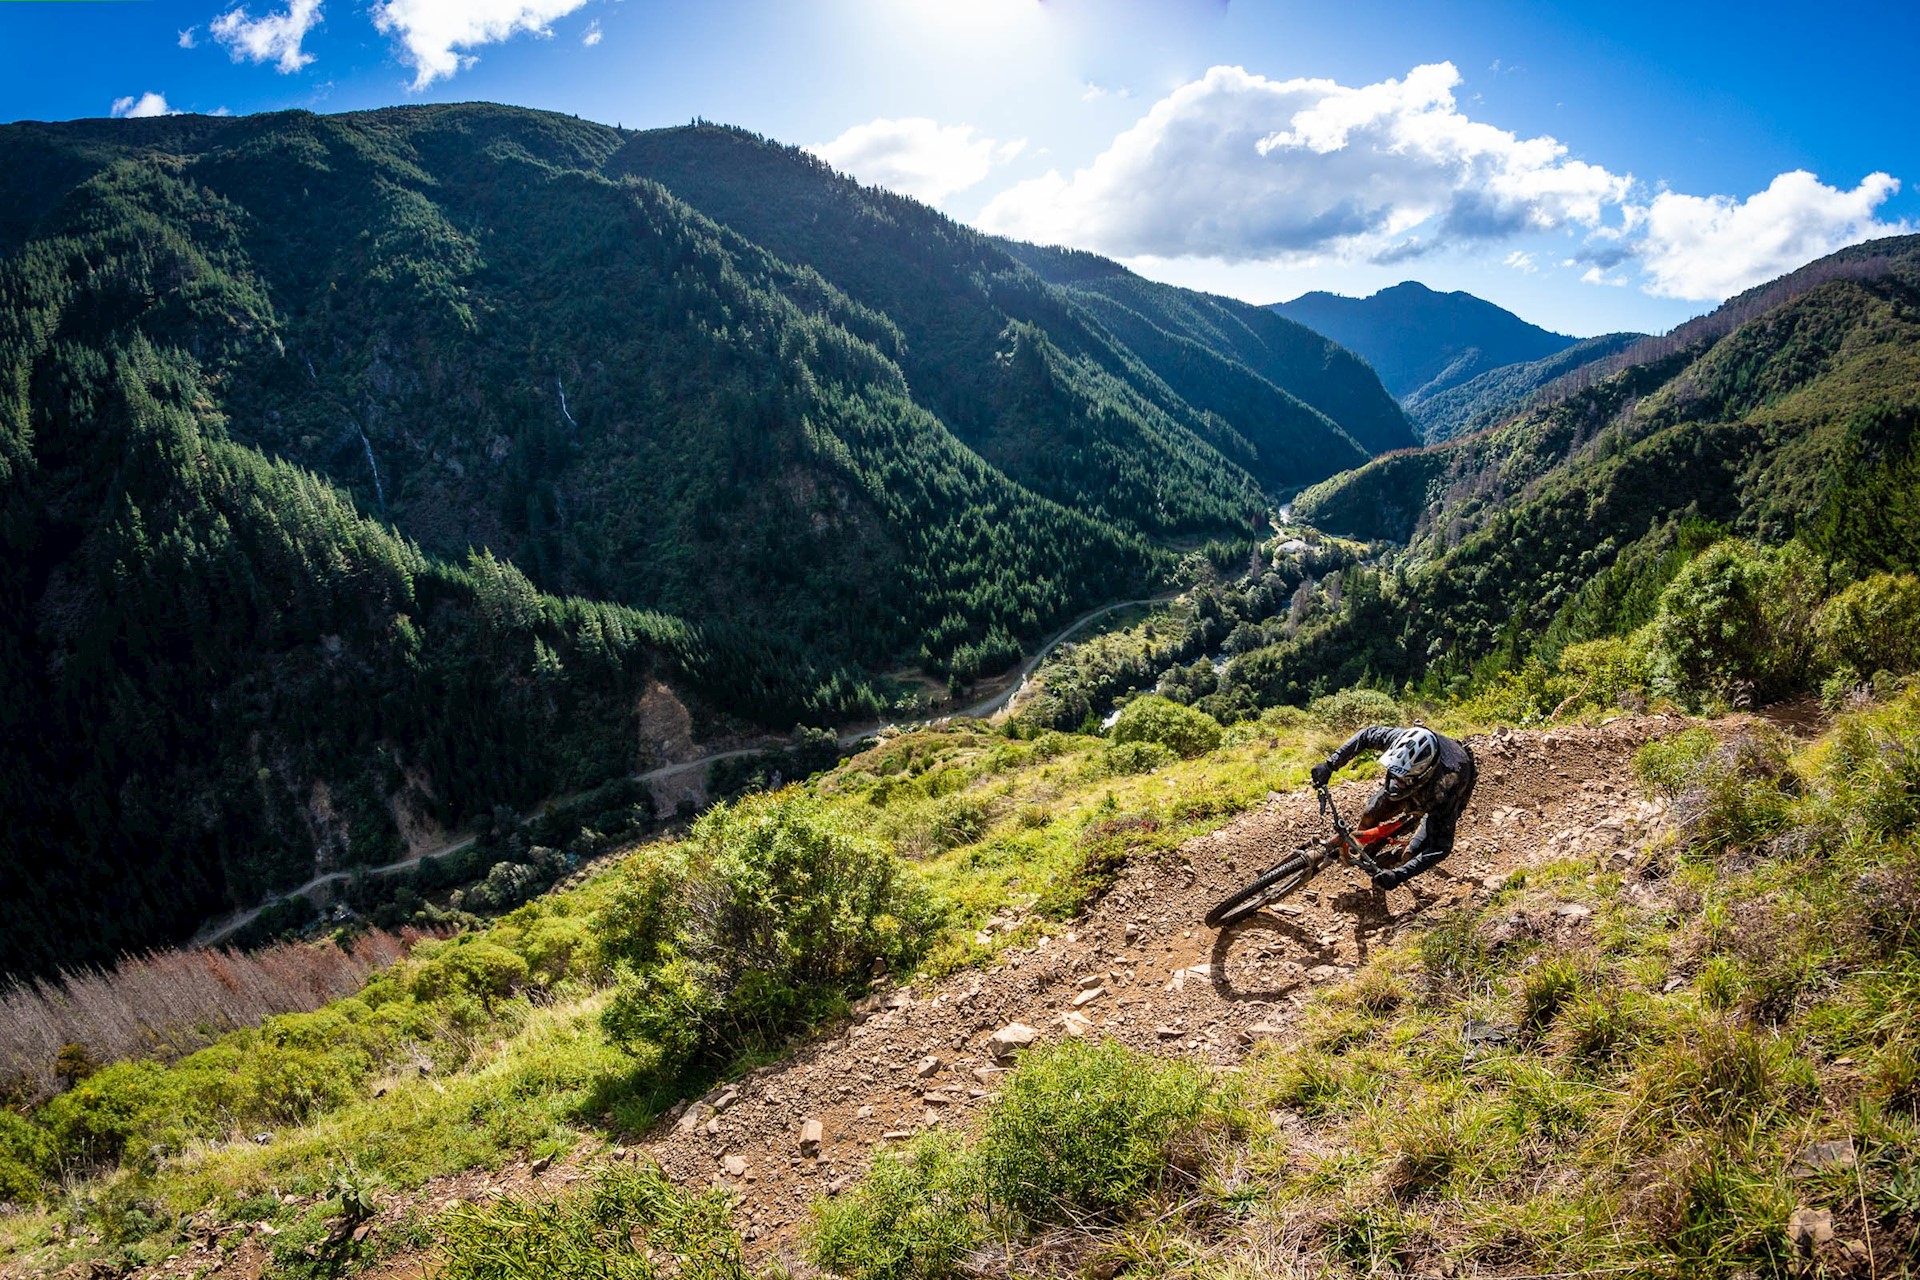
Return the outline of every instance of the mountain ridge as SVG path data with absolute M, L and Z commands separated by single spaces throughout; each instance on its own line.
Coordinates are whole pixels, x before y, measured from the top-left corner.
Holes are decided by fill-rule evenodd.
M 1380 375 L 1383 383 L 1402 404 L 1430 398 L 1480 375 L 1505 366 L 1546 359 L 1572 346 L 1578 339 L 1533 325 L 1497 305 L 1462 291 L 1441 292 L 1407 280 L 1360 299 L 1316 290 L 1270 308 L 1359 353 Z

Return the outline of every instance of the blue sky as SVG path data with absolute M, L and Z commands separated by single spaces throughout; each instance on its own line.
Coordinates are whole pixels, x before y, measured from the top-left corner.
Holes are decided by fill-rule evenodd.
M 159 111 L 349 110 L 403 103 L 483 99 L 557 110 L 635 128 L 716 119 L 810 147 L 864 179 L 904 190 L 985 229 L 1104 251 L 1155 277 L 1266 302 L 1318 287 L 1359 294 L 1405 279 L 1474 292 L 1566 333 L 1664 329 L 1732 293 L 1853 240 L 1920 228 L 1920 136 L 1908 98 L 1920 6 L 1909 4 L 1519 3 L 1223 3 L 1218 0 L 554 0 L 0 0 L 0 119 L 59 119 Z

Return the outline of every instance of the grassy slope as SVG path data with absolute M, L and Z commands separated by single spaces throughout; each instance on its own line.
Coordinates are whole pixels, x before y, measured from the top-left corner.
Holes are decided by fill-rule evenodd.
M 1142 1202 L 1090 1232 L 1085 1247 L 1145 1266 L 1213 1277 L 1267 1273 L 1278 1263 L 1331 1275 L 1450 1266 L 1652 1276 L 1782 1270 L 1791 1251 L 1786 1220 L 1798 1205 L 1830 1210 L 1841 1239 L 1821 1256 L 1844 1271 L 1843 1242 L 1872 1240 L 1882 1267 L 1909 1255 L 1920 1210 L 1920 1048 L 1911 1039 L 1920 856 L 1911 833 L 1920 786 L 1920 692 L 1910 692 L 1788 756 L 1760 729 L 1739 730 L 1729 748 L 1696 731 L 1647 752 L 1645 777 L 1683 822 L 1627 861 L 1572 858 L 1516 875 L 1494 898 L 1382 951 L 1348 985 L 1314 999 L 1295 1041 L 1254 1054 L 1231 1089 L 1252 1120 L 1211 1139 L 1159 1201 Z M 637 1127 L 667 1098 L 603 1041 L 587 920 L 625 874 L 615 866 L 577 890 L 544 898 L 479 936 L 429 948 L 355 1000 L 235 1037 L 153 1078 L 160 1163 L 136 1159 L 74 1184 L 56 1204 L 4 1219 L 3 1256 L 30 1269 L 104 1253 L 151 1261 L 178 1247 L 170 1222 L 204 1209 L 217 1221 L 266 1219 L 284 1231 L 270 1247 L 297 1268 L 352 1189 L 402 1193 L 437 1175 L 549 1152 Z M 953 915 L 925 964 L 931 974 L 981 960 L 975 922 L 1026 892 L 1069 912 L 1106 857 L 1177 845 L 1298 778 L 1334 735 L 1283 715 L 1197 760 L 1121 777 L 1106 744 L 1057 734 L 1026 743 L 966 729 L 897 738 L 808 785 L 903 844 Z M 534 960 L 525 994 L 484 998 L 447 980 L 453 958 L 491 950 Z M 330 1095 L 293 1050 L 349 1040 L 344 1024 L 377 1026 L 385 1045 L 354 1058 Z M 196 1071 L 231 1079 L 201 1131 L 184 1133 L 168 1093 Z M 348 1268 L 438 1235 L 431 1205 L 419 1204 L 416 1224 L 334 1257 Z M 310 1079 L 278 1122 L 240 1110 L 248 1080 Z M 1851 1137 L 1859 1165 L 1802 1175 L 1790 1170 L 1809 1142 Z M 1160 826 L 1131 847 L 1088 840 L 1141 816 Z M 263 1123 L 275 1130 L 265 1147 L 243 1139 Z M 1469 1041 L 1481 1025 L 1500 1028 L 1496 1042 Z M 1568 903 L 1592 913 L 1569 924 Z
M 539 898 L 484 932 L 426 947 L 353 999 L 234 1035 L 166 1070 L 136 1063 L 110 1068 L 55 1104 L 49 1119 L 70 1157 L 124 1145 L 130 1153 L 162 1152 L 112 1161 L 53 1206 L 3 1220 L 0 1255 L 35 1265 L 83 1253 L 48 1252 L 71 1225 L 103 1239 L 92 1251 L 154 1261 L 174 1249 L 171 1222 L 205 1210 L 226 1221 L 270 1190 L 297 1195 L 299 1204 L 257 1210 L 304 1246 L 338 1200 L 332 1182 L 347 1167 L 373 1187 L 404 1192 L 435 1176 L 572 1146 L 582 1137 L 636 1132 L 681 1090 L 705 1087 L 703 1080 L 661 1083 L 607 1044 L 596 1017 L 606 976 L 594 951 L 590 920 L 625 879 L 620 867 L 603 870 L 582 888 Z M 922 960 L 929 975 L 981 962 L 1002 947 L 1030 940 L 1039 923 L 980 947 L 973 935 L 984 918 L 1035 897 L 1040 918 L 1069 916 L 1124 857 L 1172 847 L 1215 828 L 1280 786 L 1295 786 L 1339 734 L 1292 718 L 1283 750 L 1266 745 L 1275 726 L 1247 725 L 1210 757 L 1178 763 L 1069 734 L 1018 741 L 970 727 L 896 737 L 808 785 L 832 806 L 887 839 L 913 860 L 950 917 Z M 0 1171 L 12 1137 L 0 1116 Z M 276 1135 L 266 1147 L 246 1140 L 264 1128 Z M 634 854 L 634 867 L 660 854 L 652 845 Z M 149 1206 L 138 1219 L 125 1216 L 133 1200 Z M 22 1187 L 0 1186 L 0 1199 L 22 1196 Z

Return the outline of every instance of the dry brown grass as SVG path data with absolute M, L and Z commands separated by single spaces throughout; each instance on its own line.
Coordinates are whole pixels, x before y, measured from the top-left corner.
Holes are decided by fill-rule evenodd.
M 179 950 L 125 957 L 110 970 L 80 970 L 0 990 L 0 1090 L 37 1101 L 68 1085 L 56 1063 L 69 1067 L 86 1060 L 98 1065 L 135 1057 L 175 1058 L 202 1047 L 229 1030 L 253 1026 L 274 1014 L 310 1011 L 355 991 L 372 975 L 403 956 L 420 934 L 409 929 L 398 934 L 375 930 L 361 935 L 345 948 L 332 942 L 283 944 L 250 954 L 229 950 Z M 66 1047 L 83 1046 L 84 1056 Z

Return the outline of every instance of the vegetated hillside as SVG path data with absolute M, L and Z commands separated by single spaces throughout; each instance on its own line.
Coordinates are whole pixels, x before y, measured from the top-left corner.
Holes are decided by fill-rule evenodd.
M 1406 447 L 1407 423 L 1370 369 L 1352 352 L 1265 308 L 1147 280 L 1098 255 L 1076 250 L 1005 242 L 1007 250 L 1082 303 L 1112 332 L 1137 351 L 1154 352 L 1153 367 L 1193 403 L 1207 407 L 1218 399 L 1220 415 L 1236 422 L 1249 415 L 1236 409 L 1247 371 L 1336 421 L 1362 448 L 1375 453 Z
M 1633 333 L 1615 333 L 1584 339 L 1546 358 L 1498 367 L 1437 391 L 1424 388 L 1405 398 L 1404 408 L 1425 443 L 1433 444 L 1495 426 L 1529 407 L 1530 402 L 1545 388 L 1578 369 L 1621 352 L 1645 336 Z
M 674 131 L 769 183 L 760 212 L 791 197 L 911 224 L 901 239 L 843 255 L 836 223 L 782 257 L 633 173 L 635 135 L 560 116 L 487 105 L 10 126 L 0 128 L 0 498 L 5 509 L 0 666 L 6 681 L 0 972 L 79 962 L 178 937 L 203 914 L 328 868 L 388 861 L 408 830 L 456 829 L 477 814 L 589 785 L 643 764 L 634 708 L 662 675 L 696 708 L 781 727 L 880 708 L 862 671 L 910 661 L 961 683 L 1013 659 L 1022 640 L 1090 604 L 1146 590 L 1172 561 L 1157 543 L 1243 539 L 1281 488 L 1361 457 L 1342 427 L 1274 388 L 1242 405 L 1199 408 L 1005 250 L 901 200 L 879 203 L 814 163 L 731 130 Z M 1398 413 L 1356 363 L 1354 399 Z M 809 255 L 847 274 L 872 304 L 824 279 Z
M 1502 366 L 1540 360 L 1573 346 L 1577 339 L 1536 327 L 1492 303 L 1460 291 L 1440 293 L 1410 280 L 1361 299 L 1316 290 L 1271 308 L 1363 356 L 1375 370 L 1388 390 L 1404 403 L 1431 396 Z
M 1920 413 L 1920 239 L 1906 236 L 1857 246 L 1726 304 L 1720 312 L 1610 358 L 1618 369 L 1557 401 L 1471 439 L 1384 458 L 1301 495 L 1295 514 L 1328 530 L 1408 544 L 1378 573 L 1346 574 L 1343 599 L 1321 628 L 1237 662 L 1223 681 L 1252 702 L 1303 697 L 1321 681 L 1333 688 L 1364 675 L 1459 688 L 1480 663 L 1518 667 L 1530 656 L 1551 657 L 1569 642 L 1628 631 L 1651 620 L 1662 590 L 1694 553 L 1729 532 L 1772 546 L 1793 539 L 1829 568 L 1813 599 L 1857 576 L 1920 564 L 1920 519 L 1912 495 L 1915 426 Z
M 1066 502 L 1085 502 L 1104 464 L 1097 449 L 1132 448 L 1157 465 L 1190 468 L 1196 439 L 1248 470 L 1268 489 L 1289 488 L 1344 468 L 1354 455 L 1404 446 L 1410 437 L 1404 416 L 1360 362 L 1300 327 L 1266 321 L 1254 308 L 1144 280 L 1103 259 L 1036 248 L 981 235 L 911 200 L 840 177 L 811 155 L 729 128 L 699 125 L 638 134 L 605 167 L 656 180 L 689 204 L 789 261 L 803 264 L 901 327 L 899 361 L 915 394 L 969 444 L 1014 478 Z M 1133 299 L 1128 324 L 1087 294 L 1085 263 L 1095 265 L 1113 293 Z M 999 369 L 1023 343 L 1031 347 L 1033 381 L 1009 387 Z

